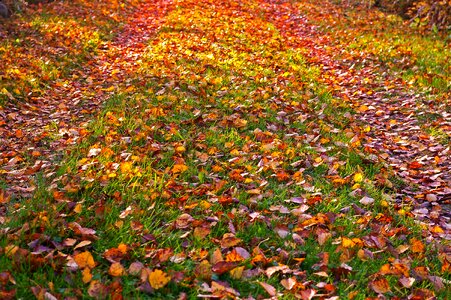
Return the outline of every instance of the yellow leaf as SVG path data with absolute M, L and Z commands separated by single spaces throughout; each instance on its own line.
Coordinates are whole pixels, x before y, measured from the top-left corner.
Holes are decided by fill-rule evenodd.
M 123 174 L 125 174 L 130 173 L 132 169 L 132 163 L 130 162 L 123 162 L 122 164 L 121 162 L 120 169 Z
M 80 268 L 87 268 L 85 267 L 91 268 L 91 269 L 95 267 L 95 262 L 92 255 L 89 251 L 84 251 L 86 252 L 79 253 L 74 256 L 74 259 L 77 264 L 79 267 Z
M 363 105 L 359 107 L 358 110 L 358 111 L 364 113 L 362 112 L 366 112 L 369 108 L 368 106 L 364 105 Z
M 177 146 L 175 149 L 176 152 L 178 153 L 182 153 L 186 151 L 186 148 L 184 146 L 180 145 L 181 146 Z
M 116 262 L 110 266 L 108 273 L 112 276 L 115 277 L 117 277 L 121 276 L 125 274 L 125 269 L 120 263 Z
M 352 240 L 348 238 L 344 237 L 342 237 L 342 246 L 345 248 L 350 248 L 355 246 L 355 242 Z
M 91 273 L 90 268 L 84 268 L 82 274 L 82 281 L 85 283 L 87 283 L 91 281 L 93 276 Z
M 244 266 L 240 266 L 240 267 L 235 268 L 230 271 L 230 276 L 234 279 L 240 279 L 242 276 L 242 274 L 244 270 Z
M 153 289 L 159 289 L 165 286 L 170 280 L 170 276 L 168 275 L 164 272 L 158 269 L 155 269 L 149 274 L 148 279 L 149 283 Z
M 172 172 L 175 173 L 180 173 L 184 172 L 189 169 L 188 168 L 186 165 L 182 164 L 175 164 L 172 169 Z
M 79 203 L 75 206 L 73 211 L 78 214 L 82 212 L 82 205 L 83 204 Z
M 431 232 L 436 233 L 444 233 L 444 230 L 439 226 L 438 225 L 434 226 L 431 230 Z
M 363 179 L 363 174 L 359 172 L 358 172 L 354 174 L 354 181 L 357 182 L 361 182 Z

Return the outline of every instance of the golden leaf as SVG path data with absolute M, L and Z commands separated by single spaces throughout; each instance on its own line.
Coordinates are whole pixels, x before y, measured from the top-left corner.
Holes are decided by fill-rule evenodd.
M 91 281 L 93 276 L 91 273 L 90 268 L 84 268 L 82 272 L 82 281 L 85 283 L 87 283 Z
M 358 172 L 354 174 L 354 182 L 361 182 L 363 179 L 363 174 L 359 172 Z
M 120 169 L 123 174 L 125 174 L 130 173 L 132 169 L 132 162 L 123 162 L 122 164 L 121 162 Z
M 180 173 L 184 172 L 189 169 L 188 168 L 186 165 L 182 164 L 175 164 L 172 168 L 172 172 L 175 173 Z
M 87 268 L 85 267 L 91 268 L 91 269 L 95 267 L 95 262 L 92 255 L 89 251 L 84 251 L 86 252 L 79 253 L 74 256 L 74 259 L 77 264 L 79 267 L 80 268 Z
M 355 246 L 355 244 L 352 239 L 346 238 L 347 237 L 342 237 L 342 246 L 345 248 L 350 248 Z
M 165 286 L 170 280 L 170 276 L 168 275 L 164 272 L 158 269 L 154 269 L 149 275 L 148 280 L 151 287 L 155 289 L 159 289 Z
M 240 279 L 242 276 L 244 270 L 244 266 L 239 266 L 241 267 L 237 267 L 231 270 L 230 271 L 230 276 L 234 279 Z

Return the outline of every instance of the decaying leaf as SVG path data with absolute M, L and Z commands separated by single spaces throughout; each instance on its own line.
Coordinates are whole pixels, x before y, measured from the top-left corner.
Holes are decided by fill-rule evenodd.
M 388 282 L 387 279 L 383 278 L 379 278 L 379 279 L 374 280 L 369 283 L 370 288 L 375 292 L 379 294 L 383 294 L 388 292 L 390 291 L 390 287 Z

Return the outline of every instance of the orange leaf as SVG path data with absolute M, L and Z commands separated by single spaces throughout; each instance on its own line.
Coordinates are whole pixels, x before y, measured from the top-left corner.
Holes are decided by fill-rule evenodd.
M 89 251 L 84 251 L 86 252 L 79 253 L 74 256 L 74 259 L 77 264 L 79 267 L 80 268 L 87 268 L 85 267 L 91 268 L 91 269 L 95 267 L 95 262 L 92 255 Z
M 350 239 L 346 237 L 342 237 L 342 246 L 345 248 L 350 248 L 355 246 L 355 244 L 352 239 Z
M 86 283 L 90 282 L 93 276 L 91 273 L 90 268 L 84 268 L 82 274 L 82 280 L 85 284 Z
M 154 269 L 149 275 L 148 280 L 151 287 L 155 289 L 159 289 L 165 286 L 170 280 L 171 279 L 169 275 L 168 275 L 164 272 L 158 269 Z
M 389 283 L 388 283 L 387 279 L 383 278 L 376 280 L 370 282 L 370 286 L 376 293 L 381 294 L 385 293 L 389 291 L 390 291 Z
M 121 276 L 125 274 L 125 269 L 120 263 L 116 262 L 110 266 L 108 273 L 112 276 L 115 277 L 117 277 Z
M 181 173 L 182 173 L 189 169 L 188 168 L 186 165 L 182 164 L 176 164 L 172 167 L 172 171 L 174 174 Z
M 411 251 L 414 253 L 423 253 L 425 251 L 425 247 L 423 243 L 419 240 L 415 238 L 412 238 L 410 241 L 411 247 Z
M 201 239 L 205 238 L 208 234 L 210 234 L 211 229 L 207 227 L 196 227 L 193 234 L 195 238 Z

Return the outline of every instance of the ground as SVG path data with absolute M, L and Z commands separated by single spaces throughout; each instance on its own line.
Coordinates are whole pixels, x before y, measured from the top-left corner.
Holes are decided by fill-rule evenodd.
M 0 298 L 126 298 L 244 298 L 325 299 L 406 298 L 417 299 L 446 298 L 450 281 L 450 228 L 451 172 L 450 49 L 447 34 L 425 32 L 394 16 L 366 6 L 353 6 L 348 2 L 244 0 L 77 1 L 31 6 L 5 22 L 0 29 L 0 79 L 0 220 L 2 235 L 0 241 Z

